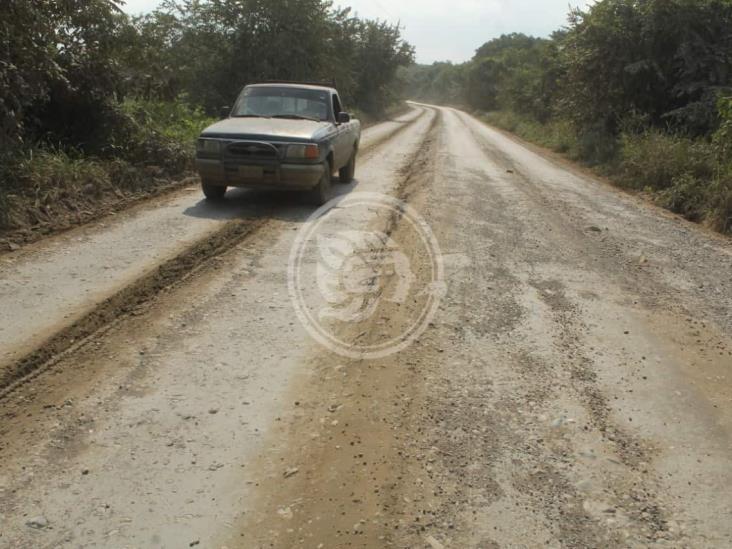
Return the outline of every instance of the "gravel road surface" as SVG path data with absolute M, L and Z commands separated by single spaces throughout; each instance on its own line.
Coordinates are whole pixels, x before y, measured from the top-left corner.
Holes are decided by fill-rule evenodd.
M 314 548 L 731 547 L 732 536 L 732 243 L 615 189 L 571 165 L 512 138 L 455 109 L 413 104 L 410 114 L 366 130 L 355 183 L 335 186 L 340 202 L 319 217 L 318 246 L 305 251 L 295 289 L 307 295 L 301 303 L 293 303 L 293 251 L 314 209 L 288 194 L 232 190 L 221 204 L 203 203 L 197 189 L 184 190 L 0 258 L 0 370 L 7 378 L 0 406 L 0 547 Z M 349 209 L 349 202 L 365 192 L 403 201 L 391 210 L 366 202 Z M 396 354 L 365 355 L 390 340 L 409 342 Z M 323 345 L 304 318 L 320 325 L 341 346 Z M 334 271 L 355 264 L 356 277 Z M 424 329 L 411 333 L 409 327 L 423 321 Z M 425 226 L 435 246 L 425 246 Z M 302 307 L 319 312 L 303 317 Z

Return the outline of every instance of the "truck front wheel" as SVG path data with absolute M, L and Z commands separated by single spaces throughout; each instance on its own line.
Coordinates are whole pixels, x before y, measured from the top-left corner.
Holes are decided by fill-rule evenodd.
M 321 206 L 325 204 L 330 200 L 331 192 L 331 172 L 332 168 L 329 162 L 324 163 L 324 172 L 317 186 L 309 191 L 309 199 L 314 205 Z
M 354 149 L 351 157 L 347 165 L 339 170 L 339 181 L 344 184 L 351 183 L 355 176 L 356 165 L 357 149 Z
M 213 185 L 202 181 L 202 189 L 203 193 L 207 200 L 213 201 L 216 200 L 222 200 L 227 190 L 227 187 L 223 185 Z

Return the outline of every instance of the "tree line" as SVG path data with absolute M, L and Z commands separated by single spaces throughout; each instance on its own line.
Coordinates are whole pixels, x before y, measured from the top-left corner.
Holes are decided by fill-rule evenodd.
M 412 62 L 413 48 L 402 39 L 399 27 L 379 21 L 359 19 L 348 9 L 334 9 L 327 0 L 169 0 L 151 14 L 132 18 L 122 12 L 118 0 L 8 0 L 0 27 L 0 83 L 0 145 L 4 148 L 25 142 L 42 140 L 93 149 L 112 144 L 113 125 L 121 123 L 115 109 L 127 99 L 170 101 L 182 99 L 212 115 L 231 102 L 244 84 L 261 79 L 336 79 L 346 99 L 357 107 L 375 113 L 387 107 L 395 99 L 389 85 L 398 67 Z

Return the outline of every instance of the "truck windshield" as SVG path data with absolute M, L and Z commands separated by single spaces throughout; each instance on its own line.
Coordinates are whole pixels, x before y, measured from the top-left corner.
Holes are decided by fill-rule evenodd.
M 238 99 L 232 112 L 233 117 L 276 117 L 298 119 L 309 119 L 319 121 L 328 121 L 328 113 L 329 95 L 326 91 L 297 88 L 271 86 L 273 87 L 257 87 L 245 88 Z

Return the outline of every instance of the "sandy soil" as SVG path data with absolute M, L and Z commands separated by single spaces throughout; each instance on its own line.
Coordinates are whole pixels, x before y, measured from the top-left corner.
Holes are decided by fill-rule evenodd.
M 355 184 L 336 187 L 343 198 L 364 190 L 399 197 L 424 218 L 438 242 L 444 269 L 445 294 L 427 329 L 400 353 L 373 359 L 342 356 L 315 342 L 294 312 L 287 286 L 292 246 L 313 209 L 268 193 L 233 192 L 224 207 L 233 219 L 267 220 L 142 306 L 101 327 L 0 401 L 0 547 L 308 547 L 492 548 L 501 547 L 729 547 L 732 543 L 732 244 L 535 152 L 455 109 L 417 106 L 405 120 L 372 129 L 373 143 L 361 157 Z M 401 334 L 425 306 L 424 291 L 396 301 L 402 279 L 386 268 L 367 280 L 369 291 L 379 279 L 373 310 L 356 321 L 327 324 L 339 340 L 361 349 Z M 408 263 L 412 288 L 427 288 L 435 270 L 406 214 L 365 207 L 344 215 L 342 206 L 323 216 L 335 228 L 388 235 Z M 107 227 L 90 228 L 92 239 L 112 238 Z M 370 258 L 394 258 L 384 249 L 369 249 Z M 310 306 L 323 306 L 313 283 Z M 22 285 L 9 270 L 6 284 Z M 315 251 L 304 264 L 318 265 Z

